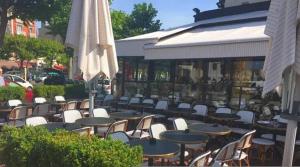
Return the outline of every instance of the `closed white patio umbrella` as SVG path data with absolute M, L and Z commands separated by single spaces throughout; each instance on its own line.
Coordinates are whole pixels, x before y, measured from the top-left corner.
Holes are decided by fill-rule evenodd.
M 111 23 L 111 18 L 110 13 L 109 4 L 108 0 L 72 0 L 72 8 L 68 27 L 66 40 L 65 44 L 70 47 L 74 49 L 74 68 L 73 75 L 83 74 L 83 79 L 89 83 L 90 91 L 90 114 L 93 109 L 94 105 L 94 91 L 93 93 L 92 88 L 95 83 L 97 77 L 100 73 L 105 75 L 110 78 L 113 78 L 118 70 L 118 66 L 115 48 L 113 33 Z
M 299 109 L 300 93 L 300 29 L 299 25 L 300 17 L 300 0 L 272 0 L 266 26 L 265 33 L 271 37 L 269 53 L 266 59 L 264 69 L 266 82 L 265 80 L 264 86 L 263 95 L 278 87 L 276 86 L 282 85 L 283 89 L 282 102 L 282 110 L 288 112 L 292 117 L 290 118 L 296 118 L 298 113 L 300 113 Z M 292 166 L 297 128 L 297 119 L 289 119 L 287 127 L 284 155 L 282 165 L 285 166 Z

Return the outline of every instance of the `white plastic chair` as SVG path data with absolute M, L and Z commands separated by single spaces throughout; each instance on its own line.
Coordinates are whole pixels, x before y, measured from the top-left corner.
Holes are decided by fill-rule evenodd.
M 138 124 L 135 130 L 133 130 L 126 132 L 129 136 L 136 138 L 141 138 L 139 139 L 145 138 L 150 136 L 149 131 L 154 115 L 150 115 L 143 117 Z
M 125 143 L 129 142 L 129 138 L 127 134 L 125 132 L 119 131 L 117 132 L 111 133 L 107 136 L 111 137 L 112 140 L 123 141 L 121 142 Z
M 134 104 L 139 104 L 140 102 L 140 98 L 134 97 L 132 97 L 129 101 L 128 105 L 129 103 L 129 105 Z
M 208 112 L 208 107 L 205 105 L 196 105 L 192 108 L 197 112 L 192 114 L 193 115 L 207 116 Z
M 161 124 L 157 123 L 159 124 L 155 124 L 151 125 L 150 129 L 150 133 L 151 137 L 156 139 L 160 139 L 160 134 L 163 132 L 167 131 L 167 129 L 165 125 Z
M 22 101 L 17 99 L 12 99 L 14 100 L 8 100 L 8 106 L 11 107 L 16 107 L 22 104 Z
M 101 108 L 97 108 L 93 110 L 93 115 L 94 117 L 98 117 L 109 118 L 110 117 L 106 110 L 107 109 Z
M 43 125 L 48 123 L 46 119 L 44 117 L 38 116 L 36 117 L 34 117 L 26 118 L 25 123 L 25 125 L 30 126 L 34 126 Z
M 187 103 L 180 103 L 177 108 L 180 109 L 191 109 L 191 104 Z
M 239 111 L 238 110 L 237 115 L 240 116 L 240 119 L 236 121 L 244 122 L 242 123 L 249 124 L 253 124 L 254 122 L 254 118 L 255 116 L 253 112 L 249 111 Z
M 65 102 L 66 101 L 64 97 L 65 96 L 55 96 L 54 99 L 55 102 Z
M 168 110 L 168 101 L 166 101 L 160 100 L 162 101 L 158 101 L 155 107 L 156 110 Z
M 216 113 L 229 114 L 233 113 L 232 112 L 230 108 L 218 108 L 216 111 Z
M 174 129 L 177 130 L 184 130 L 188 129 L 188 126 L 186 121 L 184 120 L 186 119 L 181 118 L 177 118 L 173 121 Z
M 208 166 L 208 162 L 211 154 L 211 151 L 207 151 L 209 152 L 204 153 L 197 157 L 190 163 L 189 167 L 204 167 Z
M 75 110 L 66 110 L 68 111 L 64 111 L 63 114 L 63 122 L 68 123 L 76 123 L 74 122 L 78 119 L 81 119 L 82 117 L 81 113 L 79 112 L 81 111 Z
M 39 104 L 46 103 L 47 102 L 46 98 L 42 97 L 36 97 L 35 96 L 34 101 L 35 104 Z

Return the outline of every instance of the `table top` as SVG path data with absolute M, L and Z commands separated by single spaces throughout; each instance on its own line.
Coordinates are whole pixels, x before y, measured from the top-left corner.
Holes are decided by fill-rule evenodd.
M 70 131 L 76 130 L 82 128 L 80 124 L 72 123 L 55 122 L 50 122 L 50 123 L 42 125 L 40 125 L 38 126 L 44 127 L 50 131 L 51 132 L 55 131 L 56 130 L 61 129 L 65 130 Z
M 281 123 L 273 121 L 256 121 L 255 127 L 256 126 L 260 128 L 272 131 L 286 131 L 286 124 Z
M 171 131 L 166 131 L 161 133 L 160 136 L 161 139 L 171 141 L 176 143 L 185 144 L 197 144 L 204 143 L 208 142 L 209 137 L 207 135 L 194 132 L 189 131 L 185 131 L 169 130 Z
M 230 121 L 239 120 L 240 118 L 241 117 L 235 114 L 218 113 L 213 113 L 215 114 L 211 114 L 210 117 L 214 119 L 221 120 L 225 120 Z
M 86 118 L 82 118 L 75 121 L 75 123 L 79 124 L 83 126 L 92 126 L 107 127 L 111 125 L 111 124 L 115 122 L 115 120 L 111 118 L 95 117 L 90 117 Z
M 166 111 L 172 113 L 177 114 L 189 114 L 196 113 L 196 111 L 192 109 L 181 109 L 175 108 L 177 109 L 170 109 Z
M 179 146 L 176 144 L 171 142 L 160 140 L 146 139 L 148 140 L 142 139 L 144 140 L 137 139 L 135 140 L 131 140 L 127 143 L 131 146 L 142 146 L 143 150 L 143 153 L 145 157 L 153 157 L 151 158 L 157 157 L 161 157 L 165 158 L 172 157 L 177 154 L 180 150 Z
M 205 134 L 213 136 L 219 136 L 226 135 L 230 133 L 231 133 L 231 129 L 228 128 L 224 126 L 216 124 L 193 124 L 189 126 L 190 131 L 195 132 L 205 133 Z
M 135 112 L 131 112 L 127 111 L 129 112 L 118 112 L 110 113 L 110 117 L 113 118 L 117 119 L 132 120 L 136 120 L 140 119 L 145 116 L 147 115 L 145 114 L 143 114 L 139 112 L 133 111 Z

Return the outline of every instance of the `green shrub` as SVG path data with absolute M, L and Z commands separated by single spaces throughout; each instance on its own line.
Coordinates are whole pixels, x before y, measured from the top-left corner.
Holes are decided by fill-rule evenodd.
M 12 87 L 6 86 L 8 87 L 0 87 L 0 101 L 7 101 L 11 99 L 20 99 L 20 100 L 24 99 L 25 95 L 25 89 L 21 87 Z
M 64 96 L 65 92 L 64 91 L 64 86 L 60 86 L 44 85 L 37 85 L 39 86 L 35 86 L 33 90 L 35 96 L 38 97 L 44 97 L 49 99 L 53 99 L 54 97 L 59 95 Z
M 0 162 L 5 164 L 9 167 L 56 167 L 60 166 L 69 167 L 115 167 L 124 167 L 139 166 L 142 161 L 142 149 L 139 147 L 131 147 L 119 141 L 103 140 L 96 137 L 88 138 L 84 136 L 77 135 L 79 134 L 62 131 L 58 131 L 54 133 L 50 133 L 46 129 L 39 127 L 12 128 L 5 127 L 0 135 Z
M 79 98 L 86 98 L 88 97 L 88 93 L 87 92 L 84 84 L 68 84 L 66 85 L 65 86 L 65 97 L 68 98 L 74 99 Z

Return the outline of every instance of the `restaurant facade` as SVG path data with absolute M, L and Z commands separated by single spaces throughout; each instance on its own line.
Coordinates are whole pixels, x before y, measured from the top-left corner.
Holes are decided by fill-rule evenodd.
M 195 23 L 174 28 L 128 38 L 116 41 L 116 45 L 120 70 L 118 74 L 116 83 L 118 95 L 133 96 L 140 93 L 146 97 L 168 99 L 173 102 L 177 102 L 181 101 L 203 103 L 211 102 L 218 106 L 229 104 L 243 108 L 249 100 L 260 96 L 264 81 L 263 70 L 263 66 L 268 46 L 269 38 L 264 33 L 270 1 L 248 4 L 207 11 L 198 13 L 195 17 Z

